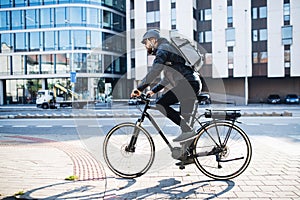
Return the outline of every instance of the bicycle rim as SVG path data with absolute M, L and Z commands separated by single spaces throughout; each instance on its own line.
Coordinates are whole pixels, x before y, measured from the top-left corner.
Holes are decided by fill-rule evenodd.
M 195 162 L 198 168 L 202 173 L 211 178 L 216 179 L 231 179 L 241 174 L 248 166 L 250 162 L 252 154 L 252 149 L 250 141 L 246 134 L 238 127 L 228 122 L 218 122 L 214 123 L 211 123 L 199 132 L 199 136 L 196 138 L 194 143 L 195 147 L 193 152 L 195 156 Z M 222 150 L 218 149 L 224 142 L 228 132 L 230 132 L 227 143 L 223 146 Z M 220 162 L 216 161 L 219 160 Z
M 155 153 L 155 149 L 153 141 L 150 135 L 146 130 L 141 127 L 137 127 L 134 123 L 123 123 L 116 126 L 110 130 L 106 137 L 104 141 L 103 149 L 105 161 L 109 168 L 116 174 L 124 178 L 133 178 L 138 177 L 142 175 L 148 171 L 152 164 L 154 160 Z M 127 147 L 136 128 L 137 128 L 139 133 L 134 152 L 125 151 L 126 146 Z

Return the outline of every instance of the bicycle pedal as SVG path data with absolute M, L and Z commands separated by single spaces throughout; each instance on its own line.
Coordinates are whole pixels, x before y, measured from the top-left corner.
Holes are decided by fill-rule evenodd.
M 174 164 L 177 166 L 181 166 L 182 165 L 183 166 L 191 164 L 195 163 L 194 162 L 194 160 L 190 158 L 191 159 L 189 159 L 182 161 L 181 161 L 177 163 Z
M 185 166 L 181 165 L 183 166 L 179 166 L 179 169 L 183 170 L 184 168 L 185 170 Z

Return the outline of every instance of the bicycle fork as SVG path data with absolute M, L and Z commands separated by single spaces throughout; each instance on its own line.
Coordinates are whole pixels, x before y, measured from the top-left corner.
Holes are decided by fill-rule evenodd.
M 142 122 L 140 118 L 136 123 L 134 130 L 134 131 L 130 140 L 129 144 L 125 147 L 125 151 L 128 152 L 134 153 L 135 151 L 135 147 L 139 133 L 139 128 Z

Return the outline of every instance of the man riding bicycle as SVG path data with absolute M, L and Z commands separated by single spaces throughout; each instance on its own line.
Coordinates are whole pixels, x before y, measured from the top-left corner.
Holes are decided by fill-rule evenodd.
M 147 50 L 148 54 L 156 55 L 152 65 L 152 68 L 137 88 L 132 91 L 131 97 L 136 97 L 141 95 L 141 91 L 145 89 L 159 77 L 160 77 L 161 72 L 164 72 L 164 76 L 162 80 L 147 92 L 147 96 L 151 96 L 160 91 L 168 85 L 172 87 L 160 97 L 156 103 L 158 110 L 180 127 L 182 132 L 182 133 L 172 141 L 177 142 L 184 142 L 196 137 L 196 133 L 189 125 L 191 114 L 194 108 L 195 102 L 197 99 L 197 95 L 200 93 L 202 86 L 199 73 L 194 71 L 193 69 L 185 65 L 185 59 L 181 57 L 177 49 L 169 43 L 167 39 L 160 37 L 160 33 L 156 30 L 152 29 L 146 32 L 143 37 L 142 42 Z M 178 111 L 170 106 L 180 102 L 180 110 Z

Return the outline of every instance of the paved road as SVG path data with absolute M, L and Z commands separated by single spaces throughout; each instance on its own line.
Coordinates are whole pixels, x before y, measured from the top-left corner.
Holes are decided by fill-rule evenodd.
M 253 147 L 253 159 L 245 173 L 235 179 L 226 181 L 214 181 L 204 176 L 192 165 L 181 171 L 174 165 L 175 161 L 171 159 L 165 148 L 159 148 L 162 144 L 158 137 L 154 137 L 158 150 L 158 155 L 163 161 L 158 159 L 147 174 L 137 179 L 129 180 L 117 178 L 103 163 L 99 151 L 101 137 L 96 131 L 112 124 L 112 119 L 92 121 L 87 119 L 77 120 L 72 119 L 60 120 L 55 119 L 41 120 L 32 119 L 24 120 L 9 119 L 11 120 L 1 120 L 0 158 L 6 162 L 1 162 L 0 173 L 0 193 L 3 197 L 12 195 L 23 190 L 25 194 L 21 197 L 26 198 L 69 199 L 67 198 L 86 199 L 106 198 L 119 199 L 145 198 L 152 199 L 190 198 L 199 199 L 209 199 L 213 198 L 220 199 L 260 199 L 264 198 L 285 199 L 300 199 L 300 168 L 300 155 L 299 142 L 292 141 L 287 137 L 281 136 L 283 139 L 262 134 L 250 134 Z M 63 180 L 73 173 L 79 177 L 79 181 L 73 182 Z M 164 127 L 173 129 L 172 125 L 163 121 L 159 121 Z M 259 126 L 252 121 L 248 126 Z M 85 134 L 80 134 L 82 126 Z
M 139 178 L 130 180 L 116 177 L 106 166 L 101 155 L 101 142 L 106 131 L 114 124 L 128 119 L 134 122 L 135 118 L 113 118 L 55 119 L 4 119 L 0 120 L 0 175 L 0 197 L 7 198 L 19 192 L 25 192 L 21 197 L 31 199 L 35 198 L 40 199 L 180 199 L 188 198 L 193 199 L 300 199 L 300 149 L 298 137 L 300 130 L 299 116 L 293 117 L 241 117 L 243 127 L 249 134 L 253 147 L 253 157 L 250 165 L 244 173 L 233 180 L 221 181 L 214 181 L 201 174 L 195 166 L 191 165 L 187 166 L 185 170 L 179 170 L 159 137 L 154 135 L 157 152 L 156 161 L 148 173 Z M 166 131 L 173 130 L 169 137 L 175 137 L 177 129 L 162 117 L 159 122 Z M 63 180 L 70 175 L 77 175 L 79 180 L 74 182 Z M 146 124 L 147 129 L 151 127 Z

